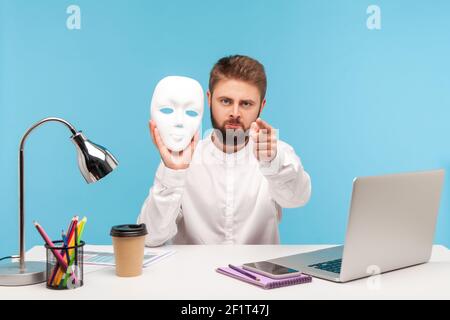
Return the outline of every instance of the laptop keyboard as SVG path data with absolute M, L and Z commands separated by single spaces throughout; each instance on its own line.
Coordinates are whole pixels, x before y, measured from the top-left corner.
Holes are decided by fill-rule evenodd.
M 311 265 L 308 266 L 310 267 L 334 273 L 339 274 L 341 269 L 342 259 L 335 259 L 337 260 L 333 260 L 320 263 Z

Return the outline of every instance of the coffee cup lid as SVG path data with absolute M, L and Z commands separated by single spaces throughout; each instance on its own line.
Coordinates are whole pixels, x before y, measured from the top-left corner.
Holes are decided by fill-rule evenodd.
M 110 235 L 114 237 L 135 237 L 147 235 L 147 231 L 146 226 L 145 224 L 127 224 L 125 225 L 121 225 L 113 226 L 111 229 Z

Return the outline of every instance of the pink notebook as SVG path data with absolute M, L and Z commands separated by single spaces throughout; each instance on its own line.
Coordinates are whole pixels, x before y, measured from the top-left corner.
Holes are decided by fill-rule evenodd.
M 265 289 L 270 289 L 299 284 L 308 283 L 312 281 L 312 277 L 304 274 L 297 276 L 287 278 L 283 279 L 274 279 L 246 270 L 245 271 L 258 277 L 261 280 L 259 281 L 254 280 L 228 267 L 221 267 L 216 269 L 216 271 L 223 274 L 237 279 L 251 284 L 259 286 Z

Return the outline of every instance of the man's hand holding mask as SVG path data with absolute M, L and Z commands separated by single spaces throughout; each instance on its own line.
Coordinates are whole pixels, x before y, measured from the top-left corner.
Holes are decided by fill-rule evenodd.
M 157 85 L 154 91 L 151 103 L 151 120 L 149 123 L 149 127 L 153 142 L 157 147 L 164 165 L 169 169 L 180 170 L 188 168 L 191 161 L 196 146 L 199 139 L 199 129 L 203 115 L 204 103 L 204 94 L 201 85 L 195 80 L 191 78 L 178 76 L 169 76 L 161 80 Z

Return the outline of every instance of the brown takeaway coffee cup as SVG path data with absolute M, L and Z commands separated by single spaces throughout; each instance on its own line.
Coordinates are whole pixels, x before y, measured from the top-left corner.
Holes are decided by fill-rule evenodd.
M 120 225 L 112 227 L 110 234 L 112 236 L 116 267 L 116 275 L 120 277 L 132 277 L 142 275 L 142 270 L 145 242 L 145 237 L 147 234 L 147 230 L 145 224 L 135 225 L 134 223 L 129 225 Z

